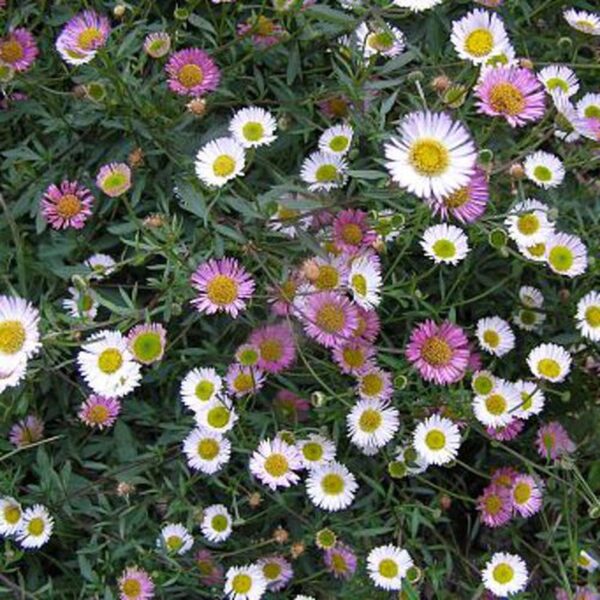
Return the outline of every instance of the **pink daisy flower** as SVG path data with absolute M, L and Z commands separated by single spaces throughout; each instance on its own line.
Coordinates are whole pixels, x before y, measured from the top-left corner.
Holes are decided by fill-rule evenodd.
M 267 17 L 261 15 L 254 19 L 249 19 L 244 23 L 238 25 L 237 32 L 239 37 L 249 37 L 254 45 L 260 48 L 267 48 L 276 44 L 282 39 L 285 33 L 285 29 Z
M 355 572 L 357 567 L 357 557 L 352 548 L 342 542 L 337 542 L 333 547 L 325 550 L 324 555 L 324 560 L 328 571 L 337 579 L 342 579 L 347 580 L 351 579 Z
M 149 600 L 154 597 L 155 586 L 150 576 L 145 570 L 135 567 L 129 567 L 124 571 L 119 579 L 118 583 L 120 594 L 120 600 Z
M 357 308 L 346 297 L 334 292 L 320 292 L 310 296 L 307 300 L 302 317 L 304 327 L 307 335 L 326 347 L 333 348 L 340 343 L 351 338 L 353 332 L 358 325 Z
M 65 46 L 74 53 L 83 55 L 94 52 L 105 45 L 110 33 L 110 24 L 107 17 L 99 14 L 92 10 L 86 10 L 70 19 L 61 32 L 60 36 Z
M 452 217 L 463 223 L 471 223 L 481 218 L 485 212 L 489 198 L 489 189 L 487 177 L 484 171 L 480 168 L 476 167 L 469 183 L 449 195 L 439 199 L 433 197 L 427 200 L 428 203 L 431 208 L 434 215 L 440 214 L 443 220 L 447 220 Z
M 343 373 L 355 375 L 367 368 L 374 367 L 373 359 L 376 353 L 375 347 L 361 340 L 345 341 L 337 345 L 333 350 L 333 358 Z
M 358 338 L 370 343 L 374 343 L 380 333 L 381 327 L 380 320 L 378 314 L 373 308 L 371 311 L 357 305 L 358 325 L 353 332 L 353 337 Z
M 265 374 L 261 369 L 253 368 L 234 363 L 228 369 L 226 376 L 226 381 L 229 392 L 237 397 L 241 397 L 250 394 L 255 394 L 264 386 L 265 380 Z
M 366 369 L 357 376 L 357 385 L 356 390 L 361 399 L 377 399 L 383 401 L 389 400 L 393 394 L 392 378 L 390 373 L 378 367 L 374 366 Z
M 494 470 L 491 476 L 491 485 L 495 485 L 500 486 L 507 488 L 512 488 L 514 480 L 520 474 L 512 467 L 501 467 Z
M 257 450 L 253 453 L 249 463 L 250 472 L 263 484 L 274 490 L 280 487 L 286 488 L 297 483 L 301 479 L 296 472 L 302 469 L 302 459 L 296 447 L 287 443 L 278 437 L 273 440 L 264 440 L 260 442 Z
M 377 239 L 377 233 L 368 223 L 368 216 L 366 212 L 349 208 L 338 213 L 335 218 L 333 224 L 333 240 L 336 246 L 346 253 L 353 255 L 370 246 Z
M 196 554 L 195 558 L 196 564 L 200 572 L 200 579 L 203 584 L 207 586 L 211 586 L 222 585 L 224 578 L 224 570 L 222 566 L 216 562 L 212 553 L 206 549 L 201 549 Z
M 481 370 L 482 366 L 481 354 L 477 350 L 475 344 L 470 342 L 468 346 L 469 352 L 469 356 L 467 368 L 468 371 L 475 372 Z
M 293 272 L 284 282 L 276 286 L 271 286 L 268 291 L 269 295 L 268 301 L 271 305 L 271 309 L 274 314 L 278 316 L 286 316 L 290 315 L 293 309 L 293 303 L 300 284 L 299 275 Z
M 478 106 L 480 112 L 492 116 L 503 116 L 512 127 L 523 126 L 532 121 L 538 121 L 543 117 L 545 110 L 545 95 L 543 86 L 532 72 L 523 68 L 501 66 L 484 71 L 475 89 L 476 95 L 479 99 Z
M 130 189 L 131 185 L 131 171 L 128 165 L 124 163 L 114 163 L 114 162 L 102 166 L 99 171 L 96 178 L 96 185 L 107 195 L 111 197 L 116 197 L 120 196 Z
M 274 400 L 274 407 L 277 414 L 285 421 L 293 423 L 302 422 L 307 420 L 310 409 L 310 403 L 293 392 L 288 390 L 283 389 L 278 391 Z
M 246 310 L 246 301 L 253 295 L 255 284 L 252 278 L 236 259 L 226 257 L 222 259 L 211 259 L 199 265 L 191 278 L 191 285 L 200 293 L 191 303 L 200 313 L 213 314 L 219 312 L 226 312 L 235 319 L 241 311 Z
M 430 319 L 416 326 L 412 332 L 406 350 L 406 357 L 418 371 L 423 379 L 442 385 L 458 382 L 465 375 L 470 356 L 467 337 L 461 328 L 445 320 L 440 326 Z
M 8 33 L 8 35 L 0 40 L 0 62 L 10 66 L 14 71 L 21 72 L 27 71 L 33 64 L 39 52 L 37 46 L 35 39 L 31 33 L 25 28 L 16 28 Z
M 285 588 L 293 578 L 293 569 L 291 564 L 283 555 L 271 555 L 273 556 L 264 557 L 258 560 L 256 564 L 260 568 L 267 583 L 267 589 L 272 592 L 276 592 Z
M 41 201 L 41 212 L 46 222 L 54 229 L 63 229 L 70 228 L 79 229 L 83 228 L 87 219 L 92 213 L 94 198 L 90 190 L 76 181 L 72 182 L 65 180 L 58 186 L 52 184 L 47 188 Z
M 78 413 L 78 418 L 85 424 L 90 427 L 102 430 L 110 428 L 115 422 L 121 410 L 121 404 L 118 399 L 105 397 L 100 395 L 92 394 L 83 403 Z
M 278 373 L 288 368 L 294 363 L 296 356 L 295 341 L 293 332 L 290 326 L 284 323 L 268 325 L 255 330 L 251 335 L 248 342 L 253 345 L 258 349 L 259 355 L 258 367 L 269 373 Z
M 487 435 L 491 438 L 498 441 L 510 441 L 516 438 L 521 433 L 525 426 L 525 424 L 521 419 L 515 418 L 508 425 L 496 427 L 487 426 L 486 431 Z
M 44 423 L 40 418 L 34 415 L 29 415 L 24 419 L 13 425 L 9 433 L 9 440 L 15 447 L 20 448 L 25 447 L 31 444 L 39 441 L 43 438 L 44 430 Z
M 541 509 L 543 498 L 542 487 L 541 483 L 539 483 L 531 476 L 523 474 L 519 474 L 514 478 L 511 493 L 512 502 L 514 511 L 524 517 L 529 517 L 536 513 Z
M 595 592 L 591 589 L 582 587 L 577 585 L 575 588 L 574 594 L 571 594 L 566 591 L 559 588 L 555 589 L 555 600 L 600 600 L 600 593 Z
M 220 80 L 220 71 L 213 59 L 203 50 L 196 48 L 189 48 L 174 53 L 169 59 L 165 67 L 168 77 L 168 85 L 170 90 L 178 94 L 198 97 L 216 89 Z
M 493 528 L 503 526 L 511 519 L 513 507 L 510 489 L 500 485 L 496 485 L 492 483 L 485 488 L 482 495 L 477 500 L 477 508 L 480 514 L 481 522 L 488 526 Z
M 555 460 L 566 454 L 572 453 L 576 447 L 574 443 L 569 436 L 565 428 L 558 421 L 555 421 L 542 425 L 539 429 L 536 436 L 536 448 L 540 456 L 545 459 Z

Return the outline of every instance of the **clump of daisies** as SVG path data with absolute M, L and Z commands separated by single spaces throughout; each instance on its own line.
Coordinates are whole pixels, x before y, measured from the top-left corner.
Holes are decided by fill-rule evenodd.
M 36 549 L 46 544 L 51 537 L 54 527 L 54 520 L 45 505 L 37 504 L 24 509 L 18 501 L 8 496 L 1 496 L 0 501 L 0 536 L 14 538 L 24 549 Z

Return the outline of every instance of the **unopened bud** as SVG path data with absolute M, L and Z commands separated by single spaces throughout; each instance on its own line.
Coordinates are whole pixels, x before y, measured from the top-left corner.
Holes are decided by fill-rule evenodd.
M 533 70 L 534 66 L 532 61 L 530 59 L 526 58 L 520 58 L 519 61 L 521 67 L 528 70 Z
M 200 98 L 194 98 L 186 104 L 187 111 L 198 117 L 202 117 L 206 112 L 206 105 L 207 107 L 206 100 Z
M 125 15 L 126 10 L 126 6 L 121 4 L 119 4 L 115 6 L 113 10 L 113 14 L 115 18 L 120 19 Z
M 128 157 L 128 163 L 131 168 L 136 168 L 142 165 L 144 161 L 144 151 L 138 147 L 131 151 Z
M 452 84 L 452 80 L 448 76 L 444 75 L 441 75 L 434 78 L 431 82 L 431 87 L 440 94 L 444 92 L 449 89 Z
M 293 559 L 297 559 L 299 557 L 303 554 L 305 550 L 305 545 L 301 542 L 297 542 L 291 545 L 290 552 L 291 556 Z

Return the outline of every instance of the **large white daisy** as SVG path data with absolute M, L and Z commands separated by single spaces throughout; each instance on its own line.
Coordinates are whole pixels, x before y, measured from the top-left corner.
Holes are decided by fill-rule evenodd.
M 221 187 L 242 173 L 245 165 L 245 151 L 243 146 L 235 139 L 231 137 L 221 137 L 209 142 L 199 150 L 196 156 L 195 167 L 196 174 L 201 181 L 210 186 Z
M 397 409 L 377 399 L 361 399 L 353 407 L 347 417 L 347 424 L 351 441 L 360 448 L 378 449 L 384 446 L 393 438 L 399 427 L 399 414 Z
M 476 328 L 476 333 L 480 346 L 486 351 L 492 354 L 500 357 L 506 354 L 515 347 L 515 337 L 508 322 L 497 316 L 483 318 L 478 320 Z
M 368 310 L 379 305 L 381 298 L 380 294 L 382 285 L 381 266 L 379 262 L 376 258 L 369 256 L 362 256 L 352 261 L 348 278 L 348 284 L 354 300 L 360 306 Z
M 418 424 L 413 435 L 413 445 L 416 451 L 423 459 L 428 464 L 442 465 L 451 461 L 456 457 L 460 446 L 461 438 L 459 429 L 457 425 L 449 419 L 438 415 L 433 415 Z
M 466 235 L 459 227 L 448 224 L 439 224 L 428 227 L 423 234 L 420 244 L 426 255 L 436 263 L 444 263 L 455 265 L 465 258 L 469 251 L 469 248 Z
M 304 182 L 309 184 L 309 190 L 314 191 L 328 191 L 332 189 L 341 187 L 347 182 L 347 164 L 344 158 L 338 155 L 327 152 L 318 151 L 312 153 L 303 161 L 300 174 L 301 178 Z
M 526 564 L 520 556 L 508 553 L 500 552 L 494 554 L 486 564 L 482 572 L 482 578 L 484 586 L 487 590 L 498 596 L 503 598 L 509 595 L 517 593 L 525 589 L 527 583 L 528 575 Z
M 3 372 L 12 371 L 22 360 L 31 358 L 40 349 L 39 320 L 39 311 L 27 301 L 19 297 L 3 295 L 0 298 L 0 368 Z
M 408 571 L 413 565 L 413 561 L 407 551 L 394 545 L 389 544 L 374 548 L 369 554 L 367 558 L 367 567 L 369 576 L 377 587 L 387 590 L 400 590 Z
M 565 169 L 560 159 L 556 156 L 550 153 L 542 151 L 537 151 L 525 157 L 524 168 L 526 176 L 537 185 L 545 189 L 557 187 L 561 184 L 565 176 Z
M 200 526 L 202 533 L 206 539 L 214 543 L 220 543 L 226 540 L 232 534 L 232 518 L 227 508 L 221 504 L 215 504 L 207 507 L 203 512 Z
M 473 403 L 473 409 L 475 416 L 483 425 L 491 427 L 502 427 L 507 425 L 515 419 L 517 409 L 521 402 L 520 394 L 514 384 L 503 380 L 498 380 L 492 392 L 484 396 L 475 396 Z
M 266 592 L 268 583 L 263 574 L 262 569 L 257 565 L 252 564 L 240 567 L 232 567 L 227 570 L 225 577 L 225 586 L 224 590 L 230 600 L 260 600 Z
M 600 293 L 596 291 L 591 291 L 580 299 L 577 305 L 576 318 L 576 325 L 583 336 L 593 341 L 600 341 Z
M 332 460 L 331 462 L 318 466 L 310 472 L 306 481 L 306 485 L 308 496 L 315 505 L 326 510 L 333 511 L 337 511 L 348 507 L 353 502 L 358 485 L 354 476 L 345 466 Z
M 164 526 L 161 530 L 159 538 L 157 540 L 157 546 L 172 554 L 182 555 L 188 552 L 192 547 L 194 542 L 193 538 L 186 528 L 180 523 L 172 523 Z
M 297 483 L 300 478 L 296 471 L 302 468 L 303 464 L 297 449 L 279 438 L 272 440 L 264 440 L 260 442 L 258 448 L 252 455 L 249 465 L 251 473 L 265 485 L 274 490 L 280 487 L 289 487 Z
M 183 445 L 183 449 L 190 467 L 208 475 L 212 475 L 221 469 L 229 460 L 231 452 L 231 443 L 219 433 L 207 429 L 199 428 L 195 428 L 185 439 Z
M 23 512 L 20 504 L 12 497 L 5 496 L 0 498 L 0 536 L 7 536 L 16 533 L 19 529 L 22 522 Z
M 182 381 L 180 391 L 183 403 L 189 408 L 195 412 L 205 409 L 213 399 L 214 400 L 220 396 L 223 388 L 223 381 L 214 368 L 195 368 L 188 372 Z
M 572 360 L 570 353 L 561 346 L 551 343 L 544 343 L 534 348 L 529 354 L 527 358 L 527 363 L 533 375 L 538 378 L 547 380 L 551 382 L 556 383 L 563 381 L 570 371 Z
M 54 521 L 45 506 L 38 504 L 23 511 L 21 524 L 16 534 L 18 542 L 25 548 L 38 548 L 44 545 L 49 539 L 52 533 L 54 525 Z
M 237 111 L 230 122 L 229 130 L 239 144 L 247 148 L 271 144 L 276 138 L 275 133 L 277 125 L 273 115 L 268 111 L 262 108 L 256 107 L 248 107 Z
M 548 218 L 548 208 L 545 204 L 534 199 L 527 199 L 527 200 L 517 203 L 510 211 L 505 221 L 509 235 L 519 246 L 530 247 L 540 243 L 544 243 L 552 234 L 554 227 Z

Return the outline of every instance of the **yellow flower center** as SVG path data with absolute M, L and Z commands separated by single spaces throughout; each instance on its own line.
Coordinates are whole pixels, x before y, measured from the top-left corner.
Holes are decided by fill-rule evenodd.
M 326 303 L 319 308 L 315 320 L 318 327 L 328 333 L 336 333 L 343 329 L 345 322 L 345 317 L 344 313 L 336 303 Z
M 485 404 L 487 411 L 491 414 L 495 416 L 501 415 L 505 413 L 507 408 L 507 403 L 505 399 L 502 395 L 498 394 L 492 394 L 485 399 Z
M 485 509 L 488 514 L 493 516 L 497 515 L 501 512 L 503 505 L 501 498 L 497 494 L 488 496 L 485 500 Z
M 109 416 L 109 412 L 106 406 L 99 404 L 95 404 L 88 412 L 87 417 L 89 421 L 95 424 L 100 425 L 105 423 Z
M 195 390 L 195 394 L 198 399 L 204 402 L 208 401 L 212 396 L 214 392 L 215 388 L 214 384 L 207 380 L 202 380 L 196 385 Z
M 559 364 L 556 360 L 549 358 L 543 358 L 538 363 L 538 372 L 543 376 L 551 379 L 555 378 L 559 376 L 561 372 L 561 368 Z
M 493 47 L 493 37 L 490 31 L 486 29 L 474 29 L 467 37 L 465 41 L 465 50 L 471 55 L 477 57 L 482 57 L 488 55 L 491 51 Z
M 555 270 L 559 272 L 564 272 L 569 270 L 572 266 L 574 262 L 574 256 L 572 251 L 569 247 L 557 245 L 551 249 L 548 256 L 548 260 Z
M 428 431 L 426 435 L 424 440 L 426 445 L 429 449 L 434 451 L 438 451 L 444 448 L 446 444 L 446 436 L 443 431 L 437 429 L 433 429 Z
M 177 551 L 183 546 L 183 542 L 182 538 L 176 535 L 172 535 L 167 538 L 166 543 L 168 550 L 173 551 Z
M 78 39 L 78 43 L 80 47 L 84 50 L 89 50 L 93 48 L 98 41 L 99 43 L 102 39 L 102 32 L 98 28 L 94 27 L 89 27 L 84 30 L 79 34 Z
M 217 406 L 210 409 L 207 414 L 207 421 L 209 425 L 216 429 L 220 429 L 225 427 L 229 423 L 230 417 L 230 413 L 228 409 L 223 406 Z
M 359 426 L 361 430 L 367 433 L 373 433 L 381 426 L 382 422 L 382 417 L 380 412 L 376 410 L 372 409 L 366 409 L 361 415 L 359 421 Z
M 483 332 L 483 339 L 486 344 L 492 348 L 498 347 L 500 340 L 500 335 L 495 331 L 490 329 Z
M 5 63 L 12 64 L 16 62 L 24 57 L 24 50 L 21 44 L 16 40 L 16 39 L 12 38 L 1 43 L 0 44 L 0 60 Z
M 379 394 L 383 389 L 384 384 L 382 379 L 380 375 L 376 373 L 370 373 L 363 376 L 360 383 L 360 388 L 362 393 L 367 396 L 375 396 Z
M 328 495 L 339 495 L 344 491 L 345 487 L 344 479 L 338 474 L 334 473 L 330 473 L 325 475 L 321 481 L 321 487 L 323 492 Z
M 255 142 L 259 141 L 263 138 L 264 134 L 264 128 L 262 124 L 258 122 L 248 122 L 243 126 L 242 131 L 243 137 L 247 140 L 251 142 Z
M 522 401 L 521 404 L 521 409 L 524 410 L 528 410 L 532 407 L 533 399 L 533 394 L 529 394 L 526 392 L 521 392 L 520 396 Z
M 226 531 L 228 527 L 229 522 L 227 517 L 222 514 L 218 514 L 213 517 L 211 521 L 211 526 L 215 531 L 220 532 Z
M 7 354 L 15 354 L 23 348 L 26 338 L 26 331 L 22 323 L 16 320 L 7 320 L 0 322 L 0 352 Z
M 591 327 L 595 328 L 600 327 L 600 306 L 594 305 L 596 306 L 591 306 L 586 309 L 585 314 L 585 320 Z
M 346 364 L 347 365 L 352 368 L 355 369 L 359 368 L 364 365 L 365 357 L 363 351 L 360 347 L 345 347 L 342 352 L 343 359 Z
M 348 147 L 349 141 L 347 137 L 342 135 L 338 135 L 333 137 L 329 142 L 329 147 L 332 151 L 337 152 L 343 152 Z
M 197 453 L 200 458 L 204 460 L 212 460 L 218 455 L 220 447 L 218 442 L 211 438 L 204 438 L 198 442 L 197 449 Z
M 305 459 L 314 462 L 319 461 L 322 457 L 324 453 L 323 448 L 321 445 L 315 442 L 307 442 L 302 448 L 302 453 Z
M 277 453 L 273 453 L 265 460 L 264 465 L 265 470 L 273 477 L 281 477 L 286 474 L 289 470 L 289 464 L 287 458 L 283 454 Z
M 548 182 L 552 180 L 552 171 L 548 167 L 541 165 L 537 165 L 534 169 L 533 173 L 535 178 L 536 178 L 540 181 L 544 182 Z
M 445 239 L 441 239 L 434 242 L 432 248 L 433 252 L 438 258 L 445 259 L 449 259 L 453 258 L 456 254 L 456 245 L 452 241 Z
M 520 505 L 526 503 L 530 499 L 531 495 L 531 487 L 526 482 L 521 482 L 516 485 L 513 491 L 513 498 L 516 503 Z
M 514 574 L 514 570 L 509 564 L 505 563 L 500 563 L 494 567 L 492 577 L 493 575 L 494 580 L 503 585 L 508 583 L 513 580 Z
M 282 569 L 280 565 L 275 562 L 264 564 L 263 569 L 263 574 L 267 580 L 275 580 L 281 575 Z
M 27 526 L 27 530 L 30 535 L 36 536 L 40 536 L 44 532 L 45 528 L 45 523 L 42 517 L 35 517 L 29 521 Z
M 511 83 L 505 82 L 495 84 L 490 92 L 489 100 L 490 104 L 495 112 L 506 115 L 513 116 L 520 114 L 525 107 L 525 98 L 522 92 L 516 86 Z
M 252 586 L 252 579 L 249 575 L 245 574 L 236 574 L 233 579 L 231 585 L 233 591 L 238 594 L 245 594 L 249 592 Z
M 275 26 L 272 20 L 262 15 L 258 17 L 256 29 L 257 33 L 262 36 L 267 36 L 272 34 L 274 30 Z
M 589 558 L 586 556 L 582 554 L 580 554 L 578 558 L 578 564 L 583 567 L 585 567 L 589 566 L 590 562 L 591 562 Z
M 475 391 L 478 395 L 487 395 L 492 391 L 493 387 L 493 382 L 489 377 L 484 375 L 479 375 L 473 382 L 473 387 Z
M 315 175 L 315 179 L 319 182 L 331 182 L 336 180 L 338 176 L 338 171 L 335 165 L 331 164 L 321 164 L 317 169 Z
M 330 265 L 321 265 L 319 268 L 319 272 L 317 278 L 314 282 L 314 285 L 320 290 L 328 290 L 335 289 L 339 283 L 339 273 L 337 269 Z
M 469 201 L 469 188 L 465 186 L 452 193 L 443 199 L 443 204 L 448 208 L 458 208 L 462 206 Z
M 584 116 L 587 118 L 593 118 L 600 119 L 600 105 L 588 105 L 584 110 Z
M 545 253 L 545 244 L 543 243 L 539 243 L 532 246 L 527 247 L 527 250 L 531 256 L 538 258 L 542 257 Z
M 410 149 L 408 159 L 410 163 L 420 175 L 427 177 L 438 176 L 444 173 L 447 169 L 449 165 L 449 153 L 446 147 L 437 140 L 429 138 L 423 138 L 413 143 Z
M 438 367 L 446 365 L 451 361 L 453 354 L 452 348 L 450 346 L 444 339 L 437 336 L 433 336 L 425 341 L 421 350 L 421 357 L 428 363 L 433 366 Z
M 588 20 L 580 19 L 575 22 L 575 26 L 584 32 L 589 33 L 593 32 L 595 29 L 594 23 Z
M 297 291 L 297 284 L 293 280 L 289 280 L 285 282 L 280 286 L 280 297 L 287 302 L 293 301 Z
M 259 344 L 260 355 L 263 360 L 270 362 L 275 362 L 281 359 L 283 354 L 283 346 L 281 342 L 277 339 L 272 338 L 264 341 Z
M 106 374 L 112 374 L 119 370 L 123 363 L 123 358 L 121 352 L 115 348 L 108 348 L 101 352 L 98 358 L 98 366 L 101 371 Z
M 122 591 L 128 598 L 137 599 L 141 593 L 141 585 L 139 581 L 135 579 L 127 579 L 122 586 Z
M 399 573 L 399 569 L 397 564 L 394 560 L 385 558 L 379 563 L 378 570 L 379 574 L 384 577 L 391 579 L 397 577 Z
M 342 228 L 341 232 L 341 236 L 344 242 L 351 245 L 358 245 L 362 242 L 363 238 L 363 234 L 362 230 L 360 226 L 354 223 L 346 223 Z
M 181 85 L 188 89 L 200 85 L 204 79 L 204 73 L 201 67 L 195 64 L 186 64 L 178 71 L 177 78 Z
M 539 230 L 540 226 L 540 222 L 537 216 L 533 213 L 528 213 L 518 217 L 517 223 L 517 227 L 520 232 L 525 235 L 531 235 L 535 233 Z
M 354 274 L 351 281 L 352 289 L 362 297 L 365 297 L 367 293 L 367 282 L 365 277 L 361 274 Z
M 206 292 L 210 301 L 215 304 L 221 306 L 226 306 L 233 303 L 238 298 L 238 285 L 234 279 L 225 275 L 215 275 L 206 286 Z
M 235 378 L 233 382 L 233 386 L 237 392 L 241 393 L 250 391 L 254 388 L 255 382 L 253 377 L 251 373 L 243 372 L 238 374 Z
M 382 31 L 378 32 L 372 33 L 367 37 L 366 43 L 367 45 L 377 51 L 381 52 L 390 49 L 393 45 L 395 39 L 392 33 L 388 31 Z
M 222 177 L 227 177 L 231 175 L 234 171 L 236 166 L 236 162 L 232 156 L 224 154 L 219 156 L 214 160 L 213 165 L 213 172 L 215 176 Z
M 4 509 L 3 513 L 5 521 L 10 525 L 14 525 L 14 524 L 18 523 L 21 517 L 21 511 L 19 507 L 15 505 L 7 505 Z
M 77 196 L 73 194 L 66 194 L 59 199 L 56 204 L 56 210 L 60 217 L 64 219 L 68 219 L 73 217 L 80 213 L 82 205 L 81 202 Z

